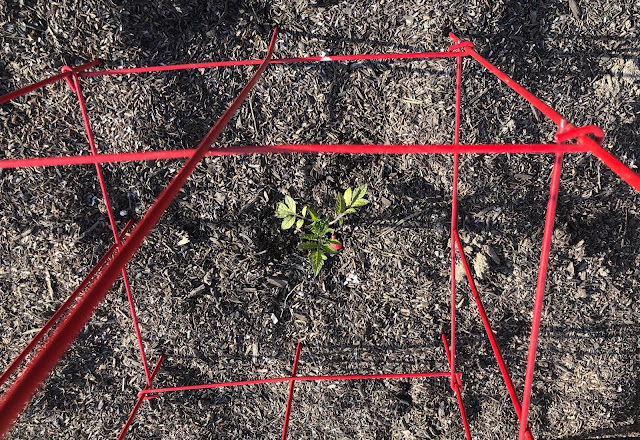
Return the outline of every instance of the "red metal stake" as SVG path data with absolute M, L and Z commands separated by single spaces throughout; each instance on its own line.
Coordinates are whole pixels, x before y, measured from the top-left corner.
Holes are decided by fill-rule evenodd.
M 467 440 L 471 440 L 471 435 L 469 426 L 461 395 L 461 381 L 460 376 L 457 372 L 455 375 L 455 380 L 454 384 L 452 388 L 455 393 L 460 411 L 466 438 Z M 442 337 L 444 345 L 446 357 L 449 364 L 452 369 L 452 358 L 446 338 L 446 337 L 443 333 Z
M 453 160 L 452 197 L 451 226 L 451 239 L 450 243 L 451 251 L 451 287 L 450 285 L 451 296 L 450 300 L 451 304 L 451 326 L 450 333 L 451 345 L 450 349 L 451 383 L 451 387 L 454 388 L 456 380 L 455 375 L 455 330 L 456 308 L 456 285 L 455 270 L 456 266 L 455 237 L 457 233 L 458 221 L 458 207 L 457 198 L 458 178 L 459 156 L 458 152 L 455 152 Z M 461 109 L 461 87 L 462 57 L 457 58 L 456 77 L 455 119 L 454 132 L 454 147 L 459 145 L 460 113 Z
M 294 388 L 295 380 L 291 380 L 290 384 L 285 415 L 283 431 L 282 436 L 282 440 L 286 440 L 287 436 L 291 409 L 292 405 Z M 292 371 L 292 377 L 296 377 L 298 362 L 301 350 L 301 344 L 300 341 L 297 345 Z
M 219 136 L 266 68 L 273 52 L 277 34 L 277 28 L 273 35 L 265 60 L 229 107 L 202 141 L 193 155 L 189 158 L 142 218 L 114 258 L 108 262 L 100 275 L 74 307 L 67 317 L 55 331 L 43 347 L 28 364 L 24 372 L 7 390 L 0 401 L 0 436 L 4 435 L 13 424 L 15 419 L 35 393 L 42 382 L 54 367 L 89 319 L 98 305 L 104 298 L 122 270 L 138 249 L 150 231 L 154 227 L 213 143 Z
M 554 224 L 562 166 L 563 155 L 560 153 L 556 153 L 555 158 L 550 187 L 550 192 L 546 216 L 542 245 L 535 299 L 531 333 L 522 403 L 522 413 L 520 419 L 519 440 L 523 440 L 527 429 L 527 422 L 534 369 L 540 323 L 543 305 L 544 291 Z
M 118 437 L 118 440 L 123 440 L 125 437 L 140 407 L 143 401 L 146 400 L 146 395 L 139 393 L 135 404 L 129 416 Z M 152 383 L 159 370 L 160 367 L 166 356 L 161 355 L 154 368 L 150 376 L 150 383 L 145 386 L 145 390 L 151 388 Z
M 128 276 L 124 266 L 121 272 L 129 305 L 134 330 L 139 349 L 145 375 L 147 385 L 150 385 L 151 379 L 148 363 L 140 330 L 131 288 Z M 92 155 L 96 156 L 98 154 L 87 110 L 80 83 L 77 74 L 74 72 L 71 77 L 73 87 L 78 99 L 83 121 Z M 106 185 L 106 181 L 103 174 L 101 164 L 95 163 L 96 170 L 100 188 L 104 199 L 105 207 L 114 238 L 115 244 L 120 248 L 120 241 L 118 231 Z
M 474 280 L 458 234 L 456 234 L 456 246 L 466 273 L 470 288 L 474 297 L 481 319 L 495 356 L 502 376 L 513 404 L 518 420 L 521 416 L 521 405 L 506 365 L 503 358 L 498 344 L 491 326 L 490 321 L 483 306 L 480 295 Z M 526 436 L 527 440 L 534 440 L 529 430 L 527 427 Z

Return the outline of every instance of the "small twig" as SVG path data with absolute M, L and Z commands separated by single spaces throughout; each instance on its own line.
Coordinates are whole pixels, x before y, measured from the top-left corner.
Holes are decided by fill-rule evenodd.
M 381 237 L 389 233 L 396 228 L 397 228 L 407 221 L 422 214 L 428 210 L 426 209 L 410 214 L 409 216 L 408 216 L 398 221 L 394 226 L 390 227 L 387 228 L 382 231 L 381 232 L 379 236 Z
M 228 12 L 229 0 L 225 0 L 223 13 L 220 16 L 219 21 L 218 19 L 218 24 L 221 24 L 223 20 L 228 14 Z

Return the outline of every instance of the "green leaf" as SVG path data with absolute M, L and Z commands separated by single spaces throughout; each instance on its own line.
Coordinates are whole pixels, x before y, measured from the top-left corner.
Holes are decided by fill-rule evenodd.
M 338 192 L 337 196 L 336 205 L 336 214 L 338 215 L 342 213 L 343 213 L 346 208 L 346 205 L 345 200 L 342 194 Z
M 304 240 L 318 240 L 319 237 L 317 235 L 313 234 L 305 234 L 300 237 Z
M 304 219 L 298 219 L 296 223 L 296 228 L 299 229 L 303 226 L 304 222 Z
M 329 239 L 329 242 L 335 244 L 340 244 L 340 245 L 342 244 L 339 240 L 335 239 Z
M 347 206 L 350 206 L 352 202 L 352 188 L 349 187 L 344 193 L 343 197 L 345 202 Z
M 347 213 L 356 213 L 356 210 L 353 208 L 349 208 L 344 212 Z
M 324 265 L 324 261 L 326 258 L 322 250 L 318 249 L 311 252 L 309 256 L 313 271 L 315 276 L 317 276 Z
M 367 185 L 363 184 L 355 189 L 353 195 L 353 199 L 354 203 L 355 201 L 364 197 L 366 193 L 367 189 Z
M 306 215 L 307 210 L 307 206 L 304 206 L 302 210 L 302 217 L 305 217 Z
M 281 229 L 285 230 L 291 228 L 294 224 L 296 220 L 297 219 L 293 216 L 289 216 L 284 218 L 281 225 Z
M 327 233 L 331 232 L 331 228 L 328 228 L 328 224 L 327 220 L 323 219 L 321 219 L 311 224 L 309 229 L 311 233 L 315 234 L 317 236 L 321 237 L 326 236 Z
M 318 214 L 310 208 L 308 210 L 313 222 L 316 222 L 319 218 Z
M 356 207 L 364 206 L 368 204 L 370 202 L 366 199 L 362 198 L 355 200 L 351 206 L 355 208 Z
M 306 250 L 317 249 L 318 247 L 318 243 L 316 242 L 303 242 L 298 245 L 298 248 L 302 250 Z
M 286 195 L 285 198 L 285 202 L 287 206 L 294 215 L 296 212 L 296 203 L 290 196 Z
M 328 244 L 323 244 L 322 247 L 322 249 L 326 252 L 331 255 L 333 255 L 337 253 L 337 250 L 332 247 Z
M 277 206 L 276 215 L 279 218 L 284 218 L 288 216 L 293 214 L 290 210 L 285 203 L 280 202 Z

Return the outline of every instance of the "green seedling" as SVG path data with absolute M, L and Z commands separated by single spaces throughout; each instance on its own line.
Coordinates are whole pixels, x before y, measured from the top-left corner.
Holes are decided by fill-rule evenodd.
M 353 189 L 349 188 L 342 193 L 337 194 L 334 218 L 319 216 L 317 212 L 305 205 L 298 213 L 298 204 L 294 199 L 287 195 L 283 202 L 278 203 L 275 216 L 282 219 L 281 229 L 286 230 L 294 227 L 303 233 L 298 248 L 302 250 L 308 250 L 314 276 L 318 275 L 328 257 L 337 253 L 342 247 L 342 243 L 335 238 L 335 229 L 331 227 L 336 224 L 342 226 L 345 216 L 355 213 L 357 208 L 367 205 L 369 201 L 364 198 L 367 188 L 366 184 Z

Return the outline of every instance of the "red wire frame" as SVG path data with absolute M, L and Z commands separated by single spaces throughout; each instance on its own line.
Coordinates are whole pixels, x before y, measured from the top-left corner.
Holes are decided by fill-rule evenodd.
M 455 347 L 456 285 L 455 270 L 456 254 L 461 260 L 481 319 L 519 422 L 519 439 L 533 439 L 528 426 L 528 414 L 547 269 L 561 173 L 563 153 L 592 153 L 633 188 L 640 193 L 640 177 L 600 146 L 604 133 L 596 126 L 575 127 L 554 110 L 525 89 L 476 52 L 472 43 L 449 34 L 455 43 L 445 52 L 433 52 L 351 55 L 272 59 L 278 29 L 272 36 L 265 59 L 229 61 L 111 70 L 86 71 L 100 63 L 99 59 L 74 68 L 64 67 L 61 73 L 1 97 L 1 104 L 57 81 L 65 80 L 77 97 L 91 153 L 87 155 L 0 160 L 0 168 L 94 164 L 106 207 L 115 242 L 83 281 L 0 377 L 0 386 L 6 382 L 31 353 L 35 351 L 16 379 L 3 394 L 0 401 L 0 438 L 9 432 L 16 419 L 84 326 L 119 276 L 123 277 L 134 328 L 146 379 L 145 387 L 139 392 L 135 405 L 118 438 L 124 438 L 144 400 L 152 399 L 163 393 L 236 386 L 288 382 L 289 386 L 282 436 L 283 440 L 287 438 L 296 381 L 338 381 L 372 379 L 395 379 L 447 377 L 458 402 L 466 438 L 470 440 L 471 435 L 462 399 L 462 374 L 455 369 Z M 203 157 L 228 155 L 294 153 L 386 154 L 453 154 L 451 238 L 451 314 L 450 342 L 442 335 L 449 371 L 437 372 L 328 376 L 297 376 L 302 345 L 297 346 L 291 376 L 284 377 L 172 387 L 154 388 L 153 382 L 164 359 L 162 355 L 150 373 L 131 289 L 125 267 Z M 213 144 L 269 64 L 278 64 L 426 58 L 456 58 L 456 81 L 454 143 L 450 145 L 353 145 L 329 144 L 248 146 L 211 149 Z M 457 225 L 457 179 L 460 154 L 483 154 L 488 153 L 555 153 L 538 273 L 524 389 L 520 400 L 502 355 L 464 253 Z M 259 66 L 255 73 L 196 149 L 99 154 L 96 148 L 79 78 L 224 66 Z M 473 58 L 557 125 L 558 133 L 553 144 L 500 144 L 466 145 L 459 143 L 461 96 L 462 58 Z M 131 222 L 118 233 L 101 167 L 102 163 L 166 159 L 187 158 L 186 162 L 130 233 Z

